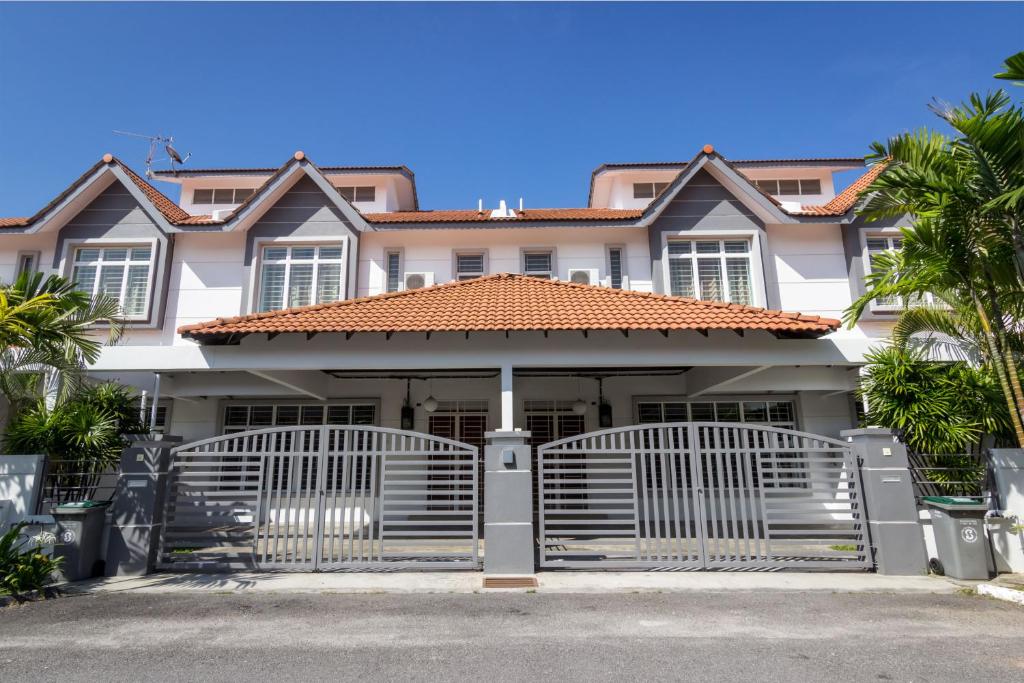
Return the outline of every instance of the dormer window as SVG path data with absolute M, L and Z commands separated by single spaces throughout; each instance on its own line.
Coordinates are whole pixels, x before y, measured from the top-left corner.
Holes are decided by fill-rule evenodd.
M 343 198 L 349 202 L 374 202 L 376 199 L 376 190 L 375 186 L 339 186 L 335 188 Z
M 752 300 L 750 240 L 684 239 L 673 239 L 668 242 L 668 272 L 670 293 L 675 296 L 682 296 L 711 301 L 721 301 L 750 305 Z
M 642 183 L 633 183 L 633 199 L 652 199 L 658 196 L 668 187 L 669 183 L 665 182 L 646 182 Z
M 87 247 L 75 248 L 71 277 L 76 284 L 76 288 L 93 296 L 101 293 L 117 299 L 121 306 L 123 317 L 130 319 L 138 319 L 145 316 L 148 304 L 154 249 L 148 246 Z
M 821 194 L 821 183 L 820 179 L 770 179 L 768 180 L 758 180 L 754 181 L 756 186 L 769 194 L 777 196 L 786 196 L 817 195 Z
M 193 191 L 193 199 L 192 203 L 195 205 L 221 205 L 240 204 L 253 194 L 254 188 L 218 188 L 216 189 L 197 189 Z
M 339 244 L 323 245 L 268 246 L 263 248 L 260 281 L 259 312 L 337 301 L 341 298 L 342 282 L 343 246 Z

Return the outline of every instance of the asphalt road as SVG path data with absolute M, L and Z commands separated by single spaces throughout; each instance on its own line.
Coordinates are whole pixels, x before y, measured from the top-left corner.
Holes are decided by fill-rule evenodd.
M 70 597 L 0 609 L 0 681 L 53 681 L 426 680 L 521 680 L 880 681 L 1024 681 L 1024 608 L 972 595 L 781 593 L 622 594 L 592 595 L 510 594 L 458 595 L 223 594 L 225 593 L 113 594 Z

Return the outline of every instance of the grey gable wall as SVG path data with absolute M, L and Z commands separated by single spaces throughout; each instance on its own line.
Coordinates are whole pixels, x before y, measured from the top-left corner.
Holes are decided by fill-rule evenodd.
M 68 241 L 95 239 L 101 238 L 118 240 L 123 239 L 127 243 L 141 239 L 156 239 L 155 272 L 149 318 L 144 322 L 132 324 L 138 327 L 161 327 L 166 303 L 167 282 L 170 272 L 169 264 L 174 240 L 158 226 L 142 206 L 119 180 L 116 180 L 58 231 L 53 267 L 56 272 L 60 267 L 62 258 L 66 258 L 68 267 L 61 275 L 70 277 L 70 261 L 72 257 L 70 250 L 66 250 Z
M 748 231 L 758 230 L 762 254 L 767 253 L 765 226 L 739 199 L 705 170 L 701 168 L 678 193 L 649 228 L 649 244 L 652 262 L 652 272 L 654 292 L 665 293 L 662 253 L 662 233 L 676 234 L 681 231 L 700 230 L 713 230 L 725 233 L 736 230 Z
M 354 297 L 356 272 L 358 260 L 359 232 L 345 217 L 328 196 L 307 176 L 303 176 L 270 208 L 260 218 L 247 232 L 244 262 L 247 283 L 254 282 L 251 271 L 257 261 L 256 241 L 281 237 L 311 238 L 335 237 L 346 240 L 346 265 L 344 298 Z M 249 301 L 249 292 L 243 292 L 243 301 Z

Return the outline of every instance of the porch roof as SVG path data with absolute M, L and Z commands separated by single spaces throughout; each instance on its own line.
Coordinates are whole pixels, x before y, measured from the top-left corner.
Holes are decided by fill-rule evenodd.
M 666 334 L 671 330 L 695 330 L 706 334 L 709 330 L 766 331 L 781 337 L 816 338 L 839 328 L 839 320 L 726 303 L 622 290 L 505 273 L 377 296 L 213 320 L 180 327 L 177 331 L 184 336 L 210 342 L 256 333 L 276 334 L 287 333 L 356 333 L 598 330 L 653 330 Z

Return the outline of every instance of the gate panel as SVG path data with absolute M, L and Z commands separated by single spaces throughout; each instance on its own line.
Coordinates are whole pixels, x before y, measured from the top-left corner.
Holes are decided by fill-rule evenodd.
M 322 530 L 319 563 L 325 569 L 373 565 L 390 566 L 476 567 L 479 561 L 477 522 L 477 448 L 471 445 L 425 434 L 384 428 L 328 427 L 323 505 L 325 520 Z
M 685 566 L 703 566 L 694 499 L 687 490 L 694 475 L 688 453 L 687 430 L 677 425 L 666 425 L 659 429 L 619 428 L 556 441 L 538 448 L 540 565 L 544 567 L 566 567 L 660 566 L 667 563 Z
M 850 449 L 841 441 L 786 429 L 743 424 L 686 422 L 636 426 L 599 431 L 546 444 L 538 448 L 540 565 L 544 567 L 729 568 L 743 567 L 864 568 L 870 565 L 858 467 Z
M 180 569 L 243 568 L 288 569 L 329 569 L 426 565 L 476 568 L 479 564 L 477 525 L 477 449 L 470 445 L 420 433 L 365 426 L 316 426 L 266 429 L 214 438 L 182 446 L 174 450 L 161 544 L 160 567 Z

